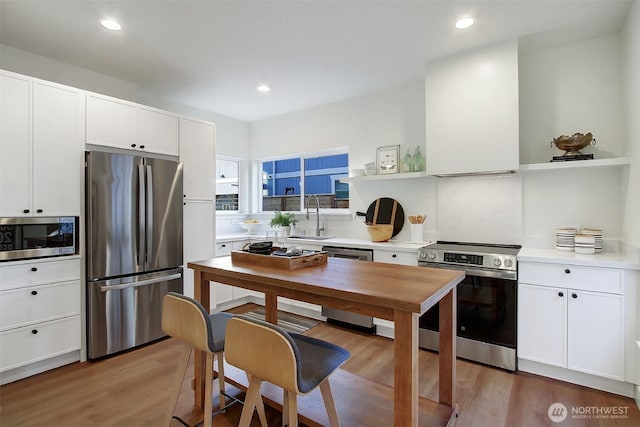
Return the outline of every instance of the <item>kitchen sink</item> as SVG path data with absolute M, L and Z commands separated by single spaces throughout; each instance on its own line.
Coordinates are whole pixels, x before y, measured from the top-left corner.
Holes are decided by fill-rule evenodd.
M 289 239 L 296 239 L 315 240 L 325 240 L 335 238 L 335 236 L 319 236 L 299 235 L 296 235 L 292 236 L 288 236 Z

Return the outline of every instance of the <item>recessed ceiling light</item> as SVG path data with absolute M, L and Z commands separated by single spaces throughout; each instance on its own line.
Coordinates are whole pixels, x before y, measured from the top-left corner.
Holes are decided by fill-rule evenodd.
M 260 84 L 256 89 L 260 92 L 268 92 L 272 89 L 269 86 L 263 83 L 264 84 Z
M 470 17 L 460 18 L 456 23 L 455 26 L 458 29 L 464 29 L 468 28 L 474 24 L 474 19 Z
M 105 19 L 101 21 L 101 25 L 105 28 L 114 31 L 118 31 L 122 29 L 121 25 L 117 22 L 113 20 L 107 19 Z

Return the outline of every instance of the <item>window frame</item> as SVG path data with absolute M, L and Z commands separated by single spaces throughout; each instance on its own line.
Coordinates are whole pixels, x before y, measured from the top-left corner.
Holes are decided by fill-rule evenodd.
M 300 158 L 300 205 L 299 210 L 293 210 L 289 211 L 299 214 L 305 212 L 305 199 L 307 195 L 305 191 L 305 159 L 335 155 L 346 154 L 348 159 L 350 158 L 348 147 L 338 147 L 328 149 L 305 152 L 290 153 L 276 156 L 271 156 L 255 159 L 254 167 L 256 179 L 254 181 L 256 188 L 256 208 L 257 213 L 263 213 L 268 214 L 275 211 L 267 211 L 263 210 L 262 179 L 263 163 L 296 158 Z M 324 215 L 339 215 L 350 214 L 350 208 L 320 208 L 320 213 Z M 347 171 L 345 177 L 349 176 Z
M 217 202 L 217 187 L 218 175 L 217 164 L 216 166 L 215 181 L 216 189 L 214 196 L 214 210 L 216 214 L 229 215 L 245 214 L 248 213 L 247 202 L 249 200 L 248 193 L 250 190 L 246 185 L 247 181 L 246 177 L 247 159 L 239 157 L 220 154 L 216 154 L 215 159 L 216 161 L 220 160 L 238 162 L 238 210 L 218 210 L 216 206 Z

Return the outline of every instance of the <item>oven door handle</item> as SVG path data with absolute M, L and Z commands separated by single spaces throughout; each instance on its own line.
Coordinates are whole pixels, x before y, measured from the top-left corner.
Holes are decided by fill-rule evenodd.
M 494 278 L 509 280 L 517 280 L 517 271 L 510 271 L 490 269 L 483 269 L 471 268 L 464 266 L 454 265 L 420 261 L 418 266 L 462 271 L 466 272 L 466 276 L 474 276 Z

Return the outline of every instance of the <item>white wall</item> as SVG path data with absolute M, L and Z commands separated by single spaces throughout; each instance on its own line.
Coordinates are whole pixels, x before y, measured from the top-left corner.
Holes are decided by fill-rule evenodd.
M 624 150 L 625 137 L 623 106 L 622 58 L 620 33 L 609 36 L 583 41 L 545 50 L 521 53 L 519 58 L 520 124 L 520 159 L 522 164 L 548 162 L 554 156 L 563 153 L 550 143 L 555 136 L 592 132 L 597 141 L 596 146 L 583 148 L 582 153 L 594 153 L 595 158 L 620 157 Z
M 563 154 L 555 147 L 550 147 L 550 141 L 559 135 L 592 132 L 597 141 L 596 145 L 584 148 L 582 153 L 593 153 L 596 159 L 625 156 L 626 142 L 624 95 L 626 86 L 622 79 L 623 61 L 622 39 L 620 33 L 608 36 L 583 41 L 549 49 L 522 53 L 519 60 L 520 84 L 520 147 L 521 163 L 546 163 L 555 155 Z M 622 228 L 626 186 L 625 169 L 606 168 L 602 169 L 575 169 L 530 173 L 523 176 L 523 244 L 553 248 L 555 228 L 569 226 L 602 228 L 606 239 L 626 240 L 626 234 Z
M 623 30 L 623 47 L 625 59 L 623 80 L 625 87 L 625 99 L 628 141 L 626 155 L 631 157 L 632 163 L 629 169 L 628 180 L 629 185 L 624 196 L 625 205 L 624 218 L 624 233 L 626 241 L 636 248 L 640 248 L 640 2 L 635 1 L 632 5 Z
M 137 103 L 138 89 L 136 85 L 128 82 L 42 56 L 0 44 L 0 68 L 22 74 L 62 84 L 94 92 L 105 94 Z
M 424 120 L 424 82 L 414 82 L 403 86 L 352 99 L 253 123 L 251 125 L 251 145 L 254 159 L 263 157 L 307 151 L 320 150 L 337 147 L 350 146 L 350 168 L 362 168 L 365 163 L 375 161 L 376 147 L 401 144 L 403 154 L 405 145 L 414 148 L 417 144 L 424 148 L 425 135 Z
M 627 198 L 625 169 L 585 169 L 578 169 L 492 178 L 433 178 L 369 182 L 351 184 L 351 212 L 365 210 L 376 197 L 394 197 L 402 204 L 406 215 L 426 214 L 425 239 L 468 240 L 553 247 L 555 227 L 575 225 L 603 228 L 607 239 L 626 239 L 623 229 L 624 206 Z M 621 34 L 616 34 L 554 48 L 527 52 L 519 59 L 520 119 L 520 149 L 522 163 L 545 163 L 560 152 L 548 146 L 554 135 L 592 131 L 598 141 L 596 146 L 585 149 L 585 153 L 594 152 L 596 158 L 621 157 L 625 151 L 624 84 L 621 80 L 623 51 Z M 321 107 L 251 124 L 253 158 L 343 146 L 349 146 L 351 168 L 361 168 L 364 163 L 375 160 L 375 150 L 378 146 L 396 144 L 415 146 L 423 143 L 425 115 L 422 85 L 416 83 Z M 329 221 L 329 234 L 368 238 L 362 220 L 352 218 Z M 407 228 L 398 236 L 398 240 L 410 240 Z
M 377 146 L 401 145 L 401 156 L 408 146 L 413 150 L 419 144 L 424 153 L 425 130 L 424 109 L 424 83 L 419 81 L 352 99 L 257 122 L 251 123 L 251 140 L 253 159 L 265 157 L 348 146 L 350 168 L 362 168 L 366 162 L 375 162 Z M 428 218 L 424 228 L 428 231 L 435 231 L 435 214 L 436 198 L 434 180 L 419 179 L 397 181 L 351 184 L 350 189 L 350 211 L 366 211 L 370 203 L 379 197 L 392 197 L 399 201 L 406 215 L 427 214 Z M 355 237 L 368 238 L 362 218 L 352 219 L 339 218 L 329 223 L 328 234 Z M 402 230 L 397 239 L 410 240 L 409 226 Z M 302 221 L 299 227 L 314 227 L 311 223 Z
M 249 128 L 249 123 L 229 118 L 215 113 L 197 109 L 174 102 L 166 98 L 160 93 L 149 93 L 141 92 L 135 84 L 45 57 L 0 44 L 0 68 L 50 81 L 139 103 L 216 123 L 216 153 L 248 158 L 250 149 Z

